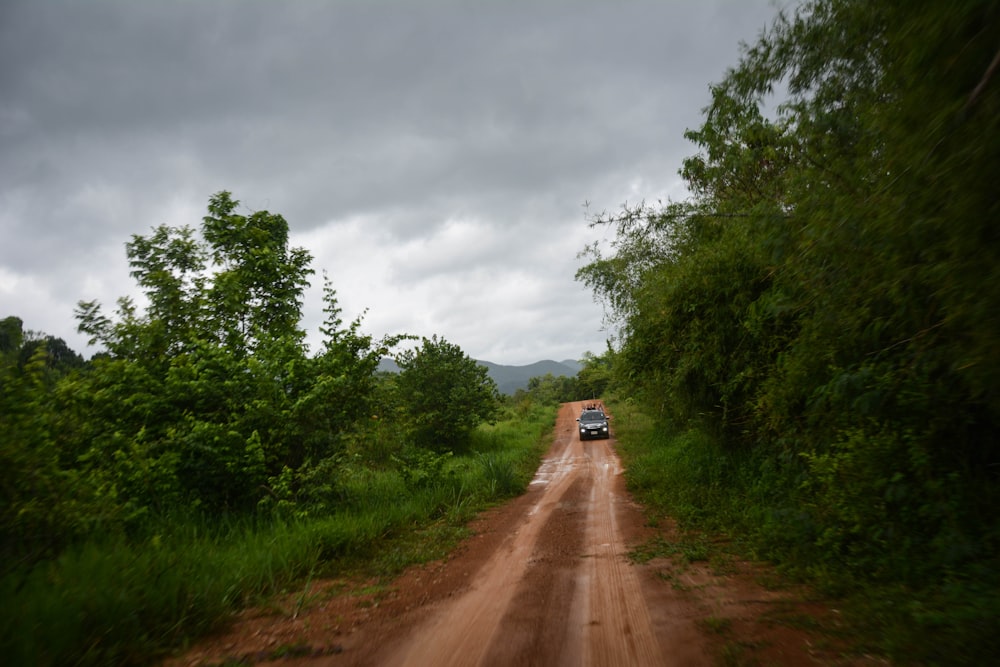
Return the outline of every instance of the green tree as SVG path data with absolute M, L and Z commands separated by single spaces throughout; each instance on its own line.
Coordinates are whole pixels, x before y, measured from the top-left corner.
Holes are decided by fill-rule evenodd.
M 342 452 L 349 439 L 360 437 L 373 416 L 383 411 L 378 407 L 379 382 L 376 376 L 379 362 L 402 340 L 410 338 L 404 335 L 375 338 L 361 332 L 362 316 L 347 324 L 343 322 L 335 290 L 328 279 L 324 276 L 324 300 L 326 317 L 320 331 L 324 336 L 321 350 L 305 364 L 300 365 L 294 375 L 300 386 L 292 395 L 294 399 L 282 421 L 286 426 L 284 440 L 289 443 L 283 464 L 294 469 L 304 464 L 317 465 L 321 461 Z
M 308 285 L 311 257 L 305 249 L 288 247 L 288 224 L 282 216 L 259 210 L 247 216 L 234 213 L 239 203 L 226 191 L 212 197 L 209 204 L 209 215 L 204 218 L 202 230 L 214 265 L 218 267 L 207 294 L 216 331 L 228 349 L 235 352 L 253 348 L 264 340 L 288 338 L 300 341 L 305 336 L 300 327 L 303 289 Z
M 702 126 L 685 134 L 699 151 L 682 164 L 691 199 L 657 208 L 645 207 L 594 220 L 618 231 L 610 249 L 586 249 L 590 262 L 578 275 L 613 312 L 622 328 L 615 375 L 674 427 L 708 432 L 716 451 L 720 467 L 757 466 L 774 494 L 766 516 L 790 521 L 772 530 L 800 536 L 788 551 L 814 559 L 808 567 L 849 577 L 926 587 L 954 600 L 954 582 L 994 568 L 1000 551 L 1000 532 L 993 508 L 1000 499 L 1000 459 L 995 445 L 1000 426 L 1000 254 L 997 167 L 1000 163 L 999 2 L 942 3 L 919 1 L 814 0 L 780 15 L 712 90 Z M 994 603 L 980 597 L 963 612 L 981 623 Z
M 3 557 L 5 571 L 56 553 L 68 543 L 114 521 L 115 503 L 101 477 L 82 474 L 72 453 L 66 450 L 71 428 L 62 388 L 72 383 L 83 365 L 83 360 L 60 339 L 23 330 L 21 318 L 10 316 L 0 322 L 2 333 L 0 353 L 0 553 Z
M 0 354 L 6 354 L 20 349 L 23 339 L 23 320 L 15 316 L 9 316 L 0 321 Z
M 104 315 L 96 302 L 82 302 L 78 310 L 79 328 L 110 353 L 80 383 L 80 442 L 75 445 L 94 466 L 110 466 L 123 499 L 136 513 L 180 503 L 216 510 L 253 508 L 269 478 L 288 466 L 299 466 L 308 455 L 322 456 L 331 445 L 330 423 L 320 435 L 306 417 L 319 374 L 315 362 L 308 357 L 300 324 L 303 291 L 311 274 L 309 253 L 288 246 L 288 225 L 282 217 L 262 210 L 245 216 L 236 212 L 239 203 L 225 191 L 211 197 L 199 238 L 191 228 L 158 227 L 148 236 L 133 236 L 126 247 L 133 275 L 150 305 L 141 313 L 129 299 L 121 299 L 114 319 Z
M 498 389 L 485 368 L 465 354 L 458 346 L 434 336 L 429 339 L 424 337 L 419 348 L 402 352 L 395 358 L 401 370 L 397 378 L 398 393 L 415 445 L 441 451 L 458 451 L 467 448 L 472 431 L 482 422 L 493 418 L 499 405 Z
M 293 504 L 317 496 L 307 487 L 328 476 L 349 444 L 364 437 L 378 389 L 375 373 L 378 363 L 403 336 L 375 339 L 361 332 L 361 317 L 344 325 L 335 291 L 327 279 L 324 289 L 326 320 L 320 329 L 325 338 L 319 351 L 310 356 L 299 324 L 303 292 L 311 272 L 308 252 L 288 246 L 288 225 L 282 217 L 265 211 L 237 214 L 238 202 L 225 191 L 212 197 L 199 235 L 190 228 L 156 227 L 149 236 L 134 236 L 126 246 L 133 275 L 150 304 L 141 312 L 129 299 L 121 299 L 115 317 L 105 316 L 96 302 L 79 304 L 80 328 L 109 351 L 75 382 L 75 406 L 65 412 L 76 420 L 73 439 L 64 448 L 94 474 L 107 471 L 131 520 L 185 506 L 204 512 L 249 510 L 273 500 Z
M 543 404 L 557 404 L 578 399 L 577 382 L 576 377 L 562 376 L 554 376 L 551 372 L 541 376 L 536 376 L 529 379 L 526 388 L 517 390 L 511 399 L 515 404 L 529 398 L 534 401 Z
M 582 367 L 576 377 L 576 390 L 579 398 L 589 398 L 594 399 L 602 397 L 605 393 L 612 381 L 614 360 L 615 354 L 610 345 L 603 355 L 595 355 L 590 352 L 585 353 L 584 357 L 581 361 Z
M 203 240 L 199 240 L 191 228 L 159 226 L 147 237 L 134 235 L 126 247 L 132 274 L 150 302 L 144 314 L 139 314 L 130 299 L 120 299 L 116 322 L 104 315 L 96 302 L 80 302 L 77 313 L 80 331 L 91 335 L 91 344 L 100 343 L 115 356 L 137 360 L 144 358 L 160 363 L 205 343 L 221 346 L 237 357 L 245 356 L 271 340 L 288 339 L 301 343 L 305 336 L 299 325 L 304 290 L 312 273 L 308 251 L 288 246 L 288 225 L 282 216 L 259 210 L 248 215 L 235 213 L 240 203 L 224 191 L 212 196 L 201 229 Z

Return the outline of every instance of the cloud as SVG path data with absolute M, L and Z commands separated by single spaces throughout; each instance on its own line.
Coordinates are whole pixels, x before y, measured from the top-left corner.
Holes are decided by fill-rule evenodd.
M 677 170 L 691 150 L 682 131 L 697 126 L 712 83 L 737 61 L 739 40 L 753 40 L 778 10 L 769 0 L 524 2 L 472 3 L 455 0 L 300 3 L 72 1 L 7 0 L 0 9 L 0 266 L 0 289 L 4 309 L 82 349 L 71 313 L 76 301 L 97 298 L 110 305 L 117 296 L 134 293 L 124 255 L 125 241 L 160 224 L 198 226 L 211 194 L 229 189 L 247 210 L 270 209 L 289 220 L 293 241 L 315 255 L 314 269 L 328 271 L 348 314 L 367 312 L 364 327 L 373 333 L 440 334 L 476 357 L 507 364 L 577 356 L 604 348 L 600 309 L 574 277 L 578 250 L 604 232 L 588 229 L 582 204 L 590 201 L 592 213 L 631 202 L 684 196 Z M 307 298 L 304 326 L 313 332 L 321 321 L 320 276 Z

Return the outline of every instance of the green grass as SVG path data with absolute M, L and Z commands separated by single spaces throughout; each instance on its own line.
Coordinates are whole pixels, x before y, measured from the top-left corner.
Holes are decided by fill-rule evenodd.
M 398 471 L 354 468 L 344 475 L 345 507 L 332 515 L 293 519 L 243 517 L 224 521 L 185 520 L 165 523 L 140 540 L 120 536 L 97 537 L 29 570 L 9 571 L 0 581 L 0 650 L 7 665 L 147 665 L 155 658 L 220 625 L 235 611 L 281 593 L 301 593 L 312 578 L 354 571 L 387 578 L 412 564 L 440 558 L 465 534 L 464 524 L 482 509 L 524 491 L 548 443 L 556 410 L 538 408 L 514 421 L 482 427 L 475 435 L 470 455 L 451 457 L 440 477 L 418 488 L 409 488 Z

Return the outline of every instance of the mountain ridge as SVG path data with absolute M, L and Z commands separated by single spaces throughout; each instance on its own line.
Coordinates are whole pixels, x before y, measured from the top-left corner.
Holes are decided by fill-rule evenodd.
M 582 367 L 580 363 L 574 360 L 555 361 L 547 359 L 524 365 L 511 365 L 499 364 L 484 360 L 475 360 L 477 364 L 484 366 L 502 394 L 513 394 L 519 389 L 526 389 L 531 378 L 544 376 L 550 374 L 556 377 L 564 376 L 571 377 L 575 376 Z M 379 362 L 378 371 L 396 373 L 401 369 L 392 358 L 384 358 Z

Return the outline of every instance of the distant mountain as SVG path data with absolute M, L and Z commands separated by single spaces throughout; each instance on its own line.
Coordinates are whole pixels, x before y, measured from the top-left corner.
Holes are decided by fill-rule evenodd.
M 583 368 L 582 364 L 575 360 L 567 359 L 568 360 L 563 360 L 558 363 L 571 369 L 574 376 Z
M 499 391 L 504 394 L 513 394 L 519 389 L 527 388 L 528 382 L 531 378 L 544 376 L 550 374 L 556 377 L 562 376 L 575 377 L 582 367 L 577 361 L 571 360 L 558 361 L 545 360 L 522 366 L 505 365 L 497 364 L 487 361 L 477 360 L 477 363 L 487 368 L 488 375 L 496 382 Z M 382 372 L 399 372 L 399 367 L 393 359 L 385 358 L 379 362 L 378 370 Z
M 557 377 L 562 376 L 575 376 L 581 367 L 575 362 L 558 362 L 550 360 L 544 360 L 523 366 L 513 366 L 496 364 L 486 361 L 478 361 L 478 363 L 486 367 L 489 375 L 496 383 L 500 392 L 504 394 L 513 394 L 519 389 L 527 388 L 528 382 L 531 378 L 544 376 L 550 374 Z

